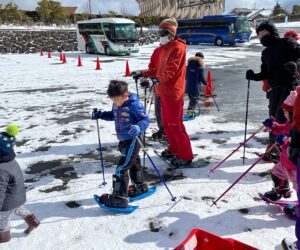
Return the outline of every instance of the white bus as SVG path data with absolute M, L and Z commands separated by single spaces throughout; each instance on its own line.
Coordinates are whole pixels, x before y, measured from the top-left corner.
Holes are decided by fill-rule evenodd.
M 135 24 L 135 22 L 129 19 L 121 18 L 98 18 L 85 21 L 79 21 L 77 24 L 77 36 L 78 46 L 79 50 L 84 50 L 88 53 L 100 53 L 108 55 L 121 55 L 123 54 L 127 55 L 139 52 L 138 33 Z

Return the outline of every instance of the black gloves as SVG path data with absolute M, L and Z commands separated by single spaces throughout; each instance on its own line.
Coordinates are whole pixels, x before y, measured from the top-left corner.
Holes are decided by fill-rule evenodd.
M 96 108 L 93 109 L 93 110 L 91 119 L 94 120 L 96 120 L 100 118 L 101 120 L 102 112 L 103 111 L 100 111 Z
M 142 71 L 140 70 L 135 71 L 131 72 L 130 76 L 132 76 L 134 80 L 135 80 L 139 79 L 142 75 Z
M 255 74 L 253 70 L 252 69 L 248 69 L 250 70 L 247 70 L 246 75 L 246 79 L 249 80 L 255 80 Z
M 145 78 L 141 80 L 140 85 L 142 88 L 149 88 L 150 87 L 150 83 L 148 79 L 146 78 Z

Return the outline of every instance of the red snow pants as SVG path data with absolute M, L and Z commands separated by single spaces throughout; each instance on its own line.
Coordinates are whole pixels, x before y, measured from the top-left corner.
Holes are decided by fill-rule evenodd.
M 168 150 L 173 153 L 177 155 L 178 159 L 183 160 L 193 160 L 193 154 L 189 137 L 185 129 L 182 118 L 183 118 L 183 111 L 184 103 L 183 99 L 179 100 L 175 100 L 164 98 L 166 97 L 161 96 L 161 111 L 162 121 L 163 127 L 169 143 Z

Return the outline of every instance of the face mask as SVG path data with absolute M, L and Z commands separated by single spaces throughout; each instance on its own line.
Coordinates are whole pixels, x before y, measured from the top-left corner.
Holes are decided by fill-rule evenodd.
M 263 35 L 265 36 L 261 37 L 260 42 L 263 46 L 268 47 L 272 46 L 275 42 L 277 38 L 271 35 Z
M 165 37 L 160 37 L 160 43 L 163 45 L 167 44 L 169 41 L 169 37 L 167 36 L 163 36 Z

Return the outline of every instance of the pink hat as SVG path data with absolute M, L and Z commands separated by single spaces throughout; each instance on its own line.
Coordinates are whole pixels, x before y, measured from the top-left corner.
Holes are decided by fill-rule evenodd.
M 293 112 L 294 104 L 295 106 L 295 101 L 297 94 L 297 92 L 295 91 L 291 91 L 290 94 L 283 103 L 281 107 L 281 108 L 286 110 L 290 112 Z

